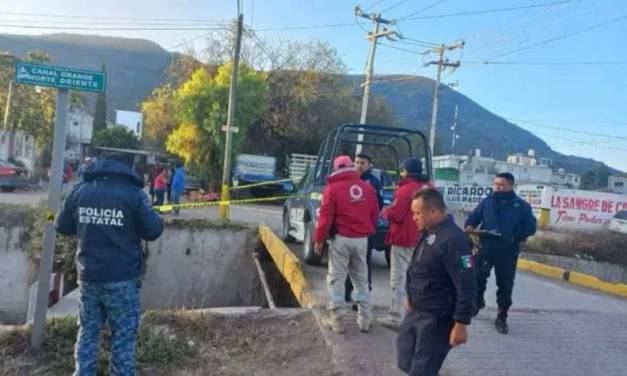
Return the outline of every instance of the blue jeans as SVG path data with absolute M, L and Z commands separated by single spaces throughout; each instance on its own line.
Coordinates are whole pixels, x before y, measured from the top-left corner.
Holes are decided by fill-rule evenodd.
M 164 190 L 159 189 L 155 189 L 156 200 L 154 203 L 155 206 L 160 206 L 164 204 L 164 200 L 166 191 Z
M 174 192 L 173 190 L 172 195 L 172 204 L 176 205 L 180 204 L 181 196 L 182 194 L 179 192 Z M 176 208 L 173 210 L 175 216 L 178 216 L 180 209 Z
M 122 376 L 135 375 L 135 346 L 141 313 L 140 294 L 140 282 L 133 280 L 127 281 L 107 283 L 96 283 L 80 282 L 79 288 L 81 293 L 79 319 L 79 331 L 75 351 L 76 365 L 75 376 L 96 375 L 97 361 L 97 355 L 102 327 L 107 320 L 111 329 L 111 375 Z

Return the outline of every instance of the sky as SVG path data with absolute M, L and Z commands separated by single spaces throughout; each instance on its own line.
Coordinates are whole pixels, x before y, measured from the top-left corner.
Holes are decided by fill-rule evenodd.
M 353 8 L 359 4 L 367 13 L 378 12 L 383 18 L 398 20 L 392 27 L 404 36 L 400 41 L 381 40 L 375 59 L 375 74 L 415 74 L 435 78 L 435 66 L 424 67 L 422 63 L 436 57 L 422 54 L 428 46 L 465 40 L 464 49 L 447 52 L 448 59 L 462 61 L 458 70 L 444 73 L 443 83 L 458 83 L 458 90 L 482 106 L 532 132 L 561 153 L 593 158 L 604 162 L 612 167 L 627 171 L 627 44 L 627 0 L 364 0 L 360 3 L 343 0 L 242 0 L 245 24 L 266 39 L 324 40 L 336 48 L 352 74 L 363 73 L 368 52 L 366 30 L 373 28 L 369 20 L 355 18 Z M 180 50 L 190 45 L 200 48 L 207 29 L 219 27 L 237 16 L 237 1 L 215 0 L 114 0 L 91 2 L 86 6 L 84 0 L 21 0 L 3 5 L 0 11 L 0 33 L 37 34 L 67 32 L 150 39 L 167 49 Z M 122 28 L 131 29 L 166 28 L 187 30 L 112 30 Z

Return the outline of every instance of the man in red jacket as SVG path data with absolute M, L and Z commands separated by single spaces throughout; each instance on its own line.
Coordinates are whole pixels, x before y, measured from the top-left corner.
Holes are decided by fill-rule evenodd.
M 375 190 L 370 184 L 361 180 L 360 174 L 353 166 L 350 156 L 339 156 L 334 161 L 334 171 L 327 179 L 327 184 L 324 190 L 314 237 L 314 248 L 317 253 L 321 254 L 325 240 L 329 242 L 327 285 L 330 301 L 328 306 L 329 315 L 322 318 L 323 325 L 334 332 L 340 333 L 344 332 L 343 317 L 345 312 L 344 283 L 348 274 L 353 282 L 355 290 L 354 296 L 358 307 L 357 323 L 361 332 L 369 332 L 372 319 L 368 285 L 366 256 L 368 236 L 375 232 L 375 225 L 378 215 L 378 203 Z M 335 236 L 330 235 L 333 226 Z
M 382 325 L 395 328 L 400 324 L 403 314 L 403 308 L 406 298 L 405 284 L 407 268 L 414 249 L 420 237 L 421 233 L 412 220 L 411 202 L 414 193 L 426 186 L 433 187 L 428 181 L 428 177 L 422 174 L 422 162 L 417 158 L 409 158 L 403 162 L 401 169 L 401 179 L 397 190 L 394 195 L 394 200 L 391 206 L 384 208 L 382 216 L 389 221 L 389 228 L 386 239 L 386 244 L 391 246 L 391 260 L 390 283 L 392 291 L 392 300 L 387 317 L 382 321 Z

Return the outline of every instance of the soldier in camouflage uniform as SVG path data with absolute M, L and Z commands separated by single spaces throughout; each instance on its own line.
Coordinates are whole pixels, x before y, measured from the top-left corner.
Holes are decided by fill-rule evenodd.
M 79 332 L 75 351 L 76 363 L 75 375 L 96 375 L 98 345 L 101 330 L 106 320 L 111 328 L 112 344 L 111 374 L 120 376 L 135 375 L 135 344 L 141 315 L 140 292 L 140 278 L 143 271 L 143 255 L 140 240 L 156 240 L 163 232 L 163 223 L 152 207 L 149 198 L 143 190 L 143 179 L 131 169 L 132 162 L 123 156 L 117 155 L 98 161 L 87 168 L 84 174 L 84 181 L 76 185 L 57 218 L 56 229 L 60 234 L 77 236 L 79 243 L 77 262 L 80 293 Z

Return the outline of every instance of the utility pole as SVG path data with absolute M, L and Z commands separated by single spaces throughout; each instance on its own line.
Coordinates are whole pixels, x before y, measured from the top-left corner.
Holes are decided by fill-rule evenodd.
M 451 127 L 452 133 L 451 152 L 451 154 L 454 154 L 454 149 L 456 141 L 458 137 L 458 136 L 456 132 L 458 115 L 458 105 L 455 105 L 454 118 L 453 126 Z
M 464 42 L 463 40 L 450 45 L 441 44 L 441 46 L 426 52 L 426 53 L 430 53 L 434 52 L 439 54 L 439 59 L 436 61 L 431 61 L 424 64 L 425 67 L 432 65 L 437 65 L 438 69 L 437 73 L 433 99 L 432 116 L 429 137 L 429 146 L 432 153 L 434 153 L 435 139 L 437 118 L 439 89 L 443 68 L 449 67 L 454 69 L 460 67 L 460 61 L 453 62 L 449 62 L 449 60 L 444 58 L 445 51 L 459 49 L 464 47 Z
M 376 51 L 377 44 L 379 38 L 384 37 L 390 38 L 395 35 L 400 36 L 396 31 L 387 29 L 380 32 L 380 25 L 382 24 L 386 25 L 393 24 L 395 21 L 382 18 L 379 14 L 373 13 L 367 14 L 363 12 L 359 6 L 355 6 L 355 15 L 372 21 L 374 21 L 373 30 L 367 37 L 370 43 L 370 48 L 368 57 L 364 87 L 364 93 L 362 101 L 362 106 L 360 120 L 360 124 L 366 124 L 368 106 L 371 89 L 371 85 Z M 362 149 L 361 143 L 356 144 L 356 154 L 360 153 Z M 363 134 L 359 133 L 357 138 L 358 142 L 362 142 L 364 138 Z
M 229 205 L 228 201 L 230 201 L 229 186 L 231 163 L 232 134 L 235 130 L 234 125 L 234 120 L 236 105 L 236 96 L 238 69 L 240 54 L 243 25 L 243 14 L 239 13 L 237 23 L 237 30 L 235 40 L 235 46 L 231 76 L 229 95 L 228 114 L 226 127 L 225 146 L 225 150 L 222 181 L 221 193 L 220 216 L 223 221 L 229 221 Z
M 10 107 L 12 95 L 13 87 L 13 79 L 9 80 L 9 85 L 8 89 L 7 98 L 3 120 L 3 127 L 8 130 L 8 123 L 10 112 Z

